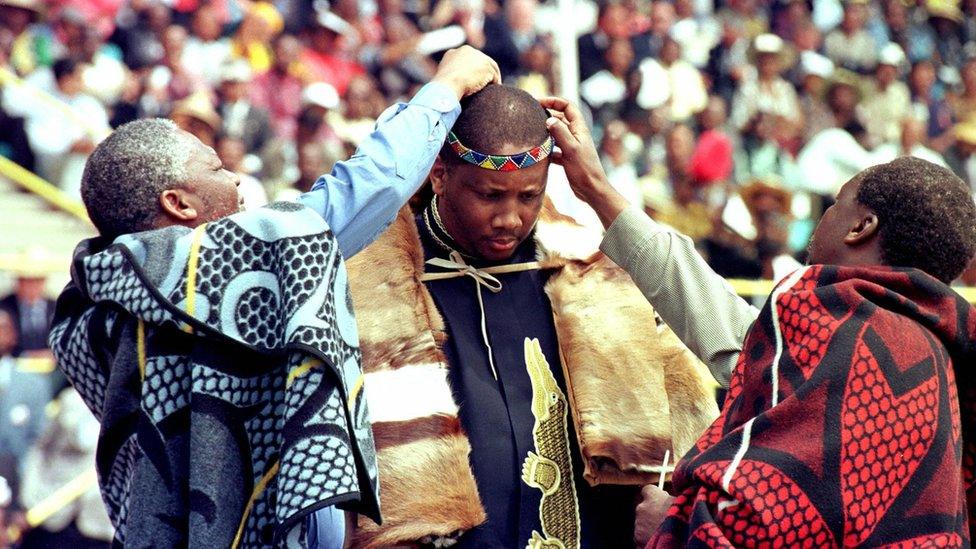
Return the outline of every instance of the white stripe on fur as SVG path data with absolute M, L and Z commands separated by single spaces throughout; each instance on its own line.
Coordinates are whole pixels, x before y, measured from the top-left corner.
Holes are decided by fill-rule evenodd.
M 543 249 L 539 252 L 544 251 L 544 257 L 554 256 L 572 260 L 585 260 L 598 251 L 602 236 L 601 232 L 561 221 L 553 222 L 540 222 L 536 225 L 536 242 Z
M 457 415 L 458 410 L 453 398 L 447 378 L 447 370 L 439 364 L 432 363 L 405 367 L 394 370 L 384 370 L 365 374 L 364 390 L 371 421 L 375 423 L 385 422 L 406 421 L 436 414 Z

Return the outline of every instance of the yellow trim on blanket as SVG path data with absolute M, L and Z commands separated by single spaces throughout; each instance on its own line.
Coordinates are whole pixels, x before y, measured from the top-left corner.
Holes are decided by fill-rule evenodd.
M 140 377 L 140 381 L 145 382 L 147 361 L 146 353 L 145 332 L 145 327 L 143 319 L 139 318 L 137 322 L 137 358 Z
M 290 387 L 294 380 L 305 374 L 313 368 L 322 364 L 320 360 L 313 358 L 292 369 L 289 373 L 286 379 L 286 387 Z
M 245 525 L 251 511 L 256 500 L 266 488 L 268 484 L 278 472 L 280 464 L 277 460 L 263 476 L 259 481 L 255 487 L 246 506 L 232 545 L 235 549 L 239 546 Z
M 348 405 L 351 409 L 354 408 L 355 401 L 359 393 L 362 389 L 364 385 L 365 378 L 365 374 L 360 374 L 349 393 L 348 401 Z
M 196 285 L 197 269 L 199 261 L 199 253 L 205 228 L 207 224 L 205 223 L 195 228 L 193 232 L 187 267 L 186 310 L 187 314 L 191 317 L 195 317 Z M 183 327 L 187 333 L 193 333 L 193 328 L 188 324 Z

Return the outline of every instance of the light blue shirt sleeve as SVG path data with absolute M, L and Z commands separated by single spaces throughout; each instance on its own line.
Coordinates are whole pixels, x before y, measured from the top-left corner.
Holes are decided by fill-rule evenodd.
M 340 249 L 345 257 L 349 258 L 373 241 L 394 219 L 398 211 L 416 191 L 425 179 L 450 129 L 459 115 L 461 108 L 454 91 L 436 81 L 425 85 L 409 103 L 401 103 L 390 107 L 378 117 L 375 129 L 350 159 L 336 164 L 331 173 L 320 177 L 309 192 L 300 196 L 299 201 L 322 215 L 336 236 Z
M 307 543 L 309 549 L 342 549 L 345 541 L 345 513 L 333 506 L 328 506 L 311 513 L 307 520 Z

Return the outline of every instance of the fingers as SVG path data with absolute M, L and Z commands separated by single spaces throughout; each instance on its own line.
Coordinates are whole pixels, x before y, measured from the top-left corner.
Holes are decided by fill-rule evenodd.
M 560 149 L 560 159 L 568 154 L 573 155 L 578 146 L 579 141 L 573 134 L 565 122 L 555 117 L 550 117 L 546 122 L 549 131 Z
M 550 96 L 538 99 L 541 105 L 546 108 L 561 112 L 564 111 L 569 104 L 569 101 L 560 97 Z
M 564 98 L 558 97 L 544 97 L 539 100 L 540 104 L 544 107 L 550 110 L 552 116 L 556 117 L 563 121 L 569 128 L 572 133 L 578 137 L 581 141 L 585 140 L 589 132 L 587 125 L 582 113 L 578 107 Z
M 491 82 L 497 84 L 501 84 L 502 82 L 501 76 L 500 69 L 496 61 L 490 57 L 486 56 L 491 65 L 493 73 L 493 77 Z
M 550 158 L 552 162 L 558 165 L 563 165 L 563 155 L 561 150 L 555 147 L 550 155 Z
M 566 124 L 570 124 L 568 120 L 562 112 L 553 110 L 549 110 L 550 116 L 554 117 L 560 120 Z

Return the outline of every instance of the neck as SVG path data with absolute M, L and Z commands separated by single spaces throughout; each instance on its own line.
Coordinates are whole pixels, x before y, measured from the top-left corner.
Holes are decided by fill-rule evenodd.
M 475 259 L 476 257 L 460 246 L 456 240 L 451 234 L 441 215 L 438 205 L 438 198 L 435 194 L 429 204 L 422 214 L 423 220 L 426 227 L 435 242 L 442 251 L 448 253 L 456 251 L 466 258 Z

